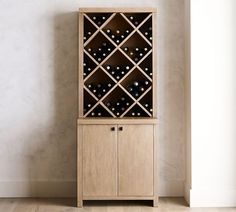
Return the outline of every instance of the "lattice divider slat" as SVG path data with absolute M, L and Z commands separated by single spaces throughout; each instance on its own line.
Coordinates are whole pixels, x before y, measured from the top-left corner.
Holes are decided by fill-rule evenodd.
M 83 88 L 96 102 L 83 116 L 84 118 L 88 116 L 93 111 L 98 107 L 101 107 L 107 111 L 110 116 L 114 118 L 118 118 L 104 102 L 105 101 L 109 100 L 112 96 L 116 90 L 114 89 L 120 88 L 120 92 L 121 92 L 132 101 L 126 110 L 118 117 L 122 118 L 134 108 L 138 107 L 144 113 L 150 117 L 153 115 L 140 103 L 140 100 L 151 91 L 152 85 L 148 87 L 145 91 L 135 98 L 124 86 L 132 83 L 132 77 L 135 76 L 136 70 L 138 75 L 152 84 L 152 79 L 140 66 L 145 59 L 153 54 L 152 48 L 152 44 L 144 35 L 139 29 L 152 17 L 152 13 L 149 13 L 145 18 L 145 15 L 138 17 L 141 18 L 144 16 L 144 18 L 136 27 L 123 12 L 118 13 L 114 13 L 109 16 L 101 26 L 93 21 L 91 15 L 84 13 L 84 19 L 88 20 L 91 24 L 93 25 L 89 27 L 92 28 L 93 34 L 85 41 L 83 45 L 84 49 L 83 53 L 89 57 L 96 67 L 90 72 L 84 77 L 83 82 L 89 82 L 95 78 L 98 77 L 96 73 L 102 71 L 101 73 L 105 74 L 106 78 L 112 81 L 113 85 L 101 98 L 97 98 L 93 92 L 88 88 L 84 85 Z M 117 43 L 103 30 L 109 23 L 109 27 L 114 21 L 117 14 L 121 15 L 115 19 L 117 19 L 122 21 L 122 17 L 129 27 L 130 32 L 121 42 Z M 116 78 L 112 75 L 104 67 L 109 64 L 109 58 L 113 62 L 117 52 L 119 52 L 118 56 L 122 59 L 123 56 L 127 60 L 126 63 L 132 64 L 132 68 L 124 74 L 121 79 Z M 106 57 L 102 59 L 102 61 L 98 62 L 96 56 L 91 54 L 86 50 L 86 46 L 95 44 L 98 34 L 102 39 L 106 39 L 109 45 L 112 45 L 112 51 L 110 51 Z M 140 35 L 140 42 L 143 42 L 142 46 L 148 45 L 150 50 L 145 53 L 138 61 L 134 60 L 127 53 L 123 51 L 123 48 L 126 44 L 126 42 L 131 42 L 131 44 L 136 40 L 129 40 L 134 39 L 138 40 Z M 150 94 L 145 98 L 145 102 L 149 98 Z M 146 26 L 146 25 L 141 29 L 142 31 Z M 96 28 L 94 30 L 92 26 Z M 94 42 L 91 44 L 89 43 Z

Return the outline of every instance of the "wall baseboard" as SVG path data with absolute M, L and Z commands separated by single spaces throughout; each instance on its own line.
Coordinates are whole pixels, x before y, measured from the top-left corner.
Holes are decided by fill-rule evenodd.
M 217 189 L 211 189 L 205 188 L 207 189 L 190 189 L 190 207 L 236 207 L 236 189 L 222 190 L 220 187 L 217 191 Z
M 0 181 L 0 197 L 55 197 L 76 197 L 76 181 Z M 167 196 L 184 196 L 184 181 L 180 180 L 178 181 L 172 180 L 174 181 L 162 181 L 160 185 L 159 191 L 160 196 L 164 197 Z
M 184 195 L 184 180 L 160 180 L 159 183 L 159 196 L 162 197 L 183 197 Z
M 0 197 L 75 197 L 76 195 L 76 182 L 74 181 L 3 181 L 1 182 L 0 183 Z

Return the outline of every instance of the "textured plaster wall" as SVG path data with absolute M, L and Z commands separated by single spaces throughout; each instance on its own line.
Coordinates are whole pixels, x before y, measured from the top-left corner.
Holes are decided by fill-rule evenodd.
M 185 172 L 184 153 L 185 134 L 184 109 L 184 0 L 151 0 L 129 1 L 103 0 L 99 1 L 91 0 L 45 0 L 37 1 L 25 0 L 21 1 L 13 0 L 0 0 L 0 196 L 68 196 L 75 195 L 76 165 L 76 127 L 77 93 L 77 18 L 76 10 L 80 7 L 122 7 L 126 6 L 137 7 L 152 6 L 158 8 L 158 38 L 158 87 L 159 132 L 160 195 L 182 195 Z

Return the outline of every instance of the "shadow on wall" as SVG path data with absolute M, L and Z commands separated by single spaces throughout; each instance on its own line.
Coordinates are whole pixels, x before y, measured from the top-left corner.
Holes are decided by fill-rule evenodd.
M 52 92 L 49 96 L 53 101 L 49 100 L 52 104 L 50 109 L 48 109 L 51 113 L 51 125 L 47 128 L 46 132 L 41 132 L 42 138 L 40 138 L 41 147 L 35 147 L 34 155 L 31 155 L 30 166 L 30 170 L 29 171 L 31 180 L 36 180 L 36 185 L 32 189 L 33 196 L 54 196 L 52 197 L 63 196 L 67 197 L 76 195 L 76 133 L 77 107 L 77 64 L 78 36 L 77 38 L 78 23 L 77 12 L 59 14 L 54 17 L 53 33 L 54 35 L 54 47 L 51 51 L 54 56 L 52 58 L 54 61 L 52 69 L 53 76 L 52 81 L 54 85 Z

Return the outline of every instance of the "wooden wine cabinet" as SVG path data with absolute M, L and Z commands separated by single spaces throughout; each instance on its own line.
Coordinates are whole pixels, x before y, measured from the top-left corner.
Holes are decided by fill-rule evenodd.
M 154 206 L 158 204 L 157 165 L 157 82 L 156 57 L 156 9 L 150 8 L 81 8 L 79 12 L 79 76 L 78 97 L 79 101 L 78 120 L 78 160 L 77 175 L 78 179 L 77 188 L 78 207 L 82 207 L 84 200 L 153 200 Z

